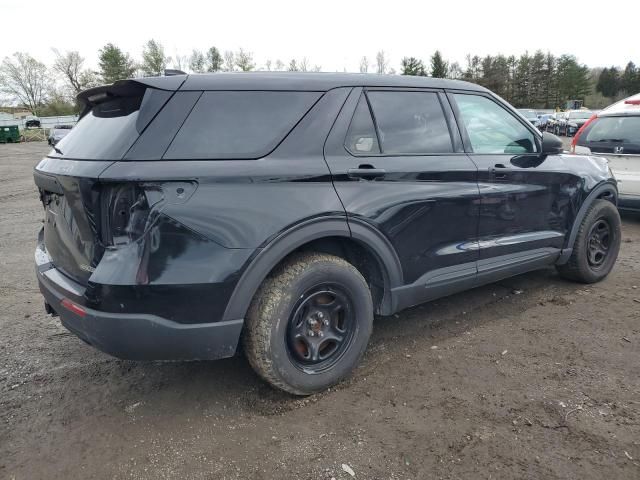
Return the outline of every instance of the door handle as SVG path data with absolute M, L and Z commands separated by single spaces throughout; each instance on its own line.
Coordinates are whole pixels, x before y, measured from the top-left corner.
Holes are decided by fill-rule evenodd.
M 507 175 L 510 170 L 508 167 L 501 163 L 498 163 L 493 166 L 489 168 L 490 173 L 492 174 L 495 179 L 506 179 Z
M 375 168 L 374 166 L 367 164 L 362 164 L 357 168 L 353 168 L 348 170 L 348 174 L 349 178 L 360 178 L 368 180 L 373 180 L 377 178 L 382 178 L 386 175 L 386 170 L 382 169 Z

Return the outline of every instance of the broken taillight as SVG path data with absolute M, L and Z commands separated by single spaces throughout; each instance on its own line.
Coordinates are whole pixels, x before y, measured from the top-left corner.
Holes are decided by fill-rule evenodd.
M 135 241 L 143 237 L 151 228 L 165 205 L 186 202 L 195 191 L 197 184 L 193 182 L 179 182 L 143 183 L 129 182 L 127 183 L 105 184 L 101 194 L 102 200 L 102 213 L 101 235 L 103 243 L 106 247 L 115 247 Z

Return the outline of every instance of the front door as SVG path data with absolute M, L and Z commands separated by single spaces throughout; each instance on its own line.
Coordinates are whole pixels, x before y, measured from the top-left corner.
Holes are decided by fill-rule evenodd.
M 335 187 L 347 213 L 349 222 L 364 222 L 383 233 L 395 249 L 403 270 L 404 284 L 414 288 L 400 299 L 400 308 L 423 301 L 435 293 L 427 288 L 458 279 L 475 280 L 477 253 L 478 203 L 477 168 L 464 152 L 453 114 L 443 92 L 435 90 L 361 89 L 356 87 L 348 98 L 326 143 L 325 156 L 333 177 Z
M 449 93 L 449 98 L 456 112 L 469 155 L 478 168 L 478 178 L 481 200 L 478 239 L 480 249 L 479 258 L 479 271 L 485 265 L 499 265 L 508 268 L 509 261 L 526 269 L 528 256 L 532 261 L 545 260 L 558 254 L 572 225 L 580 201 L 581 179 L 567 167 L 561 155 L 540 155 L 540 140 L 531 127 L 491 96 L 474 93 Z

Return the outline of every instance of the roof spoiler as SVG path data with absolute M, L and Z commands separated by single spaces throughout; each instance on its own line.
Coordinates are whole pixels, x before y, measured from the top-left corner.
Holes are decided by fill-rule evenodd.
M 149 88 L 172 91 L 178 90 L 187 77 L 187 75 L 179 74 L 162 77 L 149 77 L 115 81 L 112 85 L 105 85 L 88 89 L 81 92 L 76 97 L 79 103 L 83 105 L 83 109 L 80 115 L 80 119 L 95 106 L 108 100 L 115 97 L 123 97 L 143 95 L 145 90 Z

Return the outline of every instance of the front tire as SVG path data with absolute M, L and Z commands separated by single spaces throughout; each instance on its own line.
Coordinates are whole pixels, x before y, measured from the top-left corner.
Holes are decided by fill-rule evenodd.
M 373 320 L 373 303 L 367 282 L 356 268 L 342 258 L 322 253 L 300 253 L 283 262 L 263 283 L 252 301 L 246 321 L 246 330 L 243 336 L 245 353 L 253 369 L 266 381 L 275 387 L 296 395 L 308 395 L 319 392 L 339 382 L 349 375 L 359 362 L 365 350 L 371 333 Z
M 616 261 L 619 251 L 621 240 L 621 222 L 619 213 L 615 205 L 606 200 L 598 199 L 593 202 L 583 220 L 574 243 L 571 256 L 566 264 L 557 266 L 560 275 L 567 279 L 584 283 L 595 283 L 605 278 L 611 271 Z

